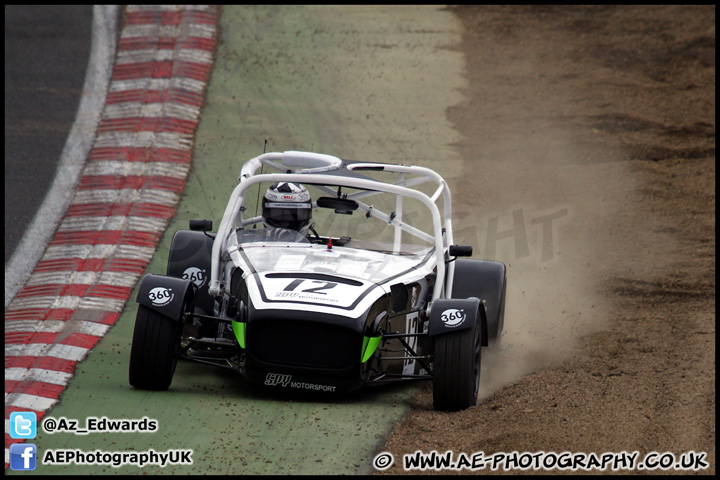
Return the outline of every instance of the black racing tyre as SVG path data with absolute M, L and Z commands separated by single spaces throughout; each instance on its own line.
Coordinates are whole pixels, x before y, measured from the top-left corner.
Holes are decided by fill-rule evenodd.
M 506 298 L 506 279 L 503 279 L 501 294 L 501 299 L 499 311 L 497 315 L 496 323 L 494 326 L 494 330 L 489 336 L 489 347 L 493 350 L 500 350 L 502 343 L 502 334 L 504 327 L 505 302 Z
M 481 364 L 481 337 L 480 316 L 472 328 L 440 335 L 435 338 L 433 370 L 433 405 L 436 410 L 445 411 L 459 411 L 476 405 L 479 385 Z
M 134 387 L 147 390 L 165 390 L 169 388 L 175 371 L 180 343 L 181 323 L 158 313 L 147 307 L 139 304 L 135 325 L 131 349 L 129 373 L 129 383 Z

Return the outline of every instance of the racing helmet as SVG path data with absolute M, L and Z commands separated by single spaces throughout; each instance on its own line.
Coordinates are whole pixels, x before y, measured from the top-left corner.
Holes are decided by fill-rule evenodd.
M 270 227 L 290 229 L 304 233 L 309 228 L 312 217 L 312 203 L 310 194 L 304 186 L 296 183 L 284 182 L 278 182 L 269 187 L 262 199 L 262 214 L 265 225 Z

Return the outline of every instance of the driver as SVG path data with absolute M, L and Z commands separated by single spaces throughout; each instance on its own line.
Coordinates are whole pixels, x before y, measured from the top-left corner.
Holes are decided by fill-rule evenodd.
M 269 187 L 262 199 L 262 215 L 264 224 L 268 228 L 279 228 L 293 230 L 305 236 L 312 225 L 312 202 L 310 194 L 306 188 L 301 184 L 286 182 L 278 182 Z

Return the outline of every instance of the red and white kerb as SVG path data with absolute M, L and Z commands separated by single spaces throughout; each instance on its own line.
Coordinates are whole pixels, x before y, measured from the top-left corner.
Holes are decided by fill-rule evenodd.
M 155 252 L 156 247 L 178 204 L 190 166 L 194 137 L 212 64 L 217 38 L 218 11 L 213 6 L 127 6 L 112 77 L 100 123 L 73 199 L 54 236 L 27 283 L 8 306 L 5 315 L 5 465 L 7 470 L 11 439 L 7 432 L 10 413 L 17 411 L 35 411 L 39 420 L 57 401 L 80 362 L 117 320 L 137 281 Z

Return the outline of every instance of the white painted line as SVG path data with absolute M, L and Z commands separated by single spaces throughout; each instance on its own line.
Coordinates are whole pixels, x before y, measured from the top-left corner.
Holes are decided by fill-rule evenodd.
M 49 398 L 27 394 L 6 394 L 5 399 L 5 403 L 6 407 L 11 406 L 37 411 L 46 411 L 58 402 L 58 399 Z M 9 463 L 7 459 L 5 463 Z
M 5 380 L 22 381 L 36 381 L 58 385 L 66 385 L 68 381 L 72 378 L 72 374 L 53 370 L 34 368 L 29 369 L 23 368 L 9 368 L 5 370 Z
M 105 271 L 99 272 L 66 270 L 61 271 L 34 273 L 27 282 L 25 286 L 34 286 L 60 284 L 104 285 L 126 287 L 134 287 L 135 283 L 141 275 L 140 273 L 135 274 L 127 272 L 115 272 Z
M 193 136 L 189 134 L 184 134 L 173 132 L 159 132 L 161 133 L 139 131 L 141 132 L 104 132 L 97 135 L 95 143 L 95 148 L 108 147 L 123 147 L 146 148 L 170 148 L 180 150 L 191 151 L 193 143 Z
M 140 25 L 132 25 L 124 27 L 121 37 L 124 39 L 128 38 L 149 37 L 178 37 L 181 30 L 180 26 L 149 24 L 142 24 Z M 192 24 L 188 25 L 183 25 L 182 29 L 189 29 L 189 37 L 213 39 L 216 29 L 214 25 L 198 24 Z
M 116 64 L 123 64 L 138 63 L 156 61 L 171 61 L 178 60 L 196 63 L 201 63 L 212 64 L 212 52 L 200 49 L 181 48 L 179 49 L 148 49 L 126 50 L 120 50 L 117 57 Z
M 149 103 L 133 102 L 125 102 L 121 103 L 107 105 L 101 118 L 106 119 L 133 118 L 139 117 L 158 118 L 162 117 L 167 118 L 174 118 L 196 122 L 200 114 L 200 107 L 176 102 Z
M 110 160 L 91 162 L 84 170 L 84 176 L 91 176 L 113 175 L 122 176 L 161 176 L 174 177 L 180 179 L 185 179 L 189 170 L 190 166 L 185 164 L 179 164 L 175 162 L 141 162 Z
M 5 268 L 5 307 L 10 303 L 34 269 L 71 199 L 85 160 L 92 145 L 104 103 L 112 71 L 116 43 L 119 6 L 108 6 L 96 5 L 93 9 L 92 44 L 83 91 L 76 118 L 63 150 L 54 181 L 37 213 L 22 238 Z
M 161 91 L 171 88 L 175 88 L 189 91 L 195 93 L 202 93 L 205 88 L 205 83 L 197 80 L 186 78 L 175 77 L 171 78 L 143 78 L 128 80 L 116 80 L 111 82 L 110 87 L 110 92 L 114 93 L 124 91 L 143 90 Z
M 149 262 L 155 252 L 155 248 L 130 245 L 111 245 L 107 244 L 89 245 L 81 245 L 64 244 L 49 246 L 44 256 L 44 260 L 83 259 L 100 259 L 111 258 L 117 260 L 138 260 Z
M 158 10 L 166 12 L 176 12 L 188 10 L 192 10 L 204 12 L 212 11 L 210 5 L 127 5 L 127 12 L 143 12 L 148 11 L 153 12 L 157 12 Z
M 91 190 L 78 190 L 72 204 L 120 203 L 151 203 L 160 205 L 173 206 L 178 202 L 180 197 L 174 192 L 166 190 L 126 189 L 95 189 Z
M 35 296 L 33 297 L 17 298 L 6 308 L 6 312 L 10 312 L 16 310 L 20 310 L 32 308 L 45 309 L 53 308 L 54 305 L 58 297 L 42 296 Z
M 213 56 L 212 52 L 206 50 L 198 49 L 192 49 L 188 48 L 186 49 L 182 49 L 178 52 L 177 59 L 181 61 L 202 64 L 213 64 Z
M 66 217 L 58 228 L 58 231 L 118 231 L 122 230 L 133 231 L 156 232 L 163 232 L 167 226 L 169 220 L 163 218 L 130 216 L 79 216 L 77 217 Z
M 9 357 L 14 356 L 49 357 L 54 357 L 72 361 L 80 361 L 86 356 L 89 350 L 85 348 L 75 346 L 60 344 L 34 343 L 27 344 L 5 344 L 5 355 Z
M 125 301 L 111 298 L 99 297 L 81 297 L 69 295 L 62 296 L 52 295 L 38 295 L 18 298 L 10 305 L 6 311 L 10 311 L 34 308 L 43 309 L 68 309 L 72 310 L 83 309 L 91 309 L 115 312 L 120 312 L 124 306 Z
M 104 335 L 110 327 L 110 325 L 87 321 L 80 321 L 70 320 L 66 321 L 54 320 L 26 320 L 22 321 L 16 321 L 6 322 L 6 332 L 17 333 L 21 333 L 25 332 L 29 333 L 42 332 L 59 333 L 63 331 L 69 331 L 91 335 L 100 337 Z
M 57 298 L 54 308 L 62 308 L 74 310 L 83 309 L 95 309 L 120 313 L 124 307 L 125 300 L 100 297 L 94 297 L 62 296 Z
M 88 285 L 96 283 L 98 272 L 86 271 L 77 272 L 73 270 L 68 270 L 64 271 L 42 272 L 33 273 L 26 284 L 26 286 L 50 285 L 59 284 L 86 284 Z

